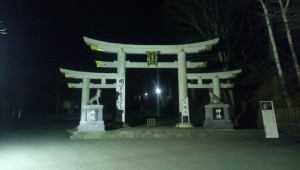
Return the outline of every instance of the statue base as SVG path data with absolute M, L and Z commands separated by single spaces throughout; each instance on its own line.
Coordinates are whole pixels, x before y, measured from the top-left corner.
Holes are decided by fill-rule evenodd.
M 229 117 L 229 115 L 228 111 L 229 105 L 227 104 L 207 104 L 209 105 L 205 105 L 206 114 L 203 126 L 204 128 L 219 129 L 233 129 L 233 125 Z
M 105 127 L 103 119 L 103 106 L 101 105 L 82 105 L 81 114 L 81 118 L 79 126 L 77 128 L 79 132 L 96 131 L 105 131 Z

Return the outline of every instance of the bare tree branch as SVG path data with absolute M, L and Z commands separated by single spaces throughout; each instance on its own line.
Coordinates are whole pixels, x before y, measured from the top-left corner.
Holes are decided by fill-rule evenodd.
M 282 0 L 278 0 L 279 3 L 281 8 L 282 16 L 285 29 L 286 35 L 288 40 L 289 46 L 293 61 L 296 73 L 299 86 L 300 88 L 300 70 L 297 57 L 294 46 L 290 30 L 287 15 L 287 6 L 289 2 L 289 0 L 287 0 L 285 8 L 284 9 Z
M 4 22 L 0 21 L 0 29 L 0 34 L 7 34 L 6 29 L 6 28 L 1 28 L 2 27 L 3 27 L 3 24 L 2 23 Z
M 277 47 L 274 36 L 270 20 L 269 13 L 264 1 L 262 0 L 257 0 L 260 2 L 262 9 L 263 10 L 266 23 L 267 28 L 269 35 L 270 41 L 272 45 L 273 54 L 275 61 L 279 78 L 281 87 L 282 89 L 283 96 L 285 97 L 287 107 L 291 108 L 291 101 L 289 96 L 287 92 L 287 87 L 285 81 L 285 80 L 282 69 L 280 63 Z

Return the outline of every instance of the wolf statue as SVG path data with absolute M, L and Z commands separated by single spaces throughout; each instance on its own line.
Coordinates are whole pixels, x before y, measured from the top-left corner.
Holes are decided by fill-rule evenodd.
M 91 104 L 92 106 L 93 102 L 97 101 L 96 102 L 96 104 L 99 105 L 100 103 L 99 104 L 99 99 L 101 95 L 101 91 L 102 93 L 101 89 L 97 89 L 97 91 L 95 95 L 96 96 L 94 96 L 89 100 L 88 104 Z

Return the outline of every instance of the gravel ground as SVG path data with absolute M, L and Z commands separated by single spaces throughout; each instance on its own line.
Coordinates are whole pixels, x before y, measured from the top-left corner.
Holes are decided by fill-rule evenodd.
M 258 137 L 213 137 L 182 139 L 118 139 L 84 140 L 70 140 L 66 130 L 75 126 L 74 122 L 46 122 L 33 125 L 24 124 L 19 122 L 4 123 L 2 122 L 0 126 L 0 170 L 107 170 L 182 170 L 199 170 L 203 169 L 212 170 L 258 169 L 264 170 L 287 169 L 300 169 L 300 138 L 296 136 L 282 135 L 280 144 L 269 142 L 266 146 L 264 138 Z

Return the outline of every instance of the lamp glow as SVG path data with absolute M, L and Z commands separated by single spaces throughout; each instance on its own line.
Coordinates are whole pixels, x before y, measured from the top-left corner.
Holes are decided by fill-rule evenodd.
M 160 88 L 156 88 L 156 90 L 155 90 L 157 94 L 160 94 L 161 93 L 161 89 Z

